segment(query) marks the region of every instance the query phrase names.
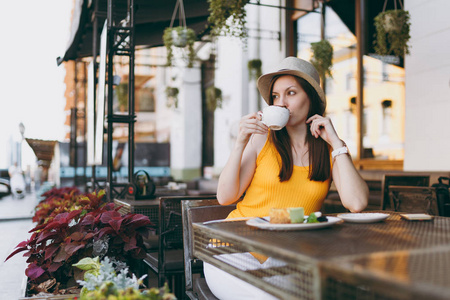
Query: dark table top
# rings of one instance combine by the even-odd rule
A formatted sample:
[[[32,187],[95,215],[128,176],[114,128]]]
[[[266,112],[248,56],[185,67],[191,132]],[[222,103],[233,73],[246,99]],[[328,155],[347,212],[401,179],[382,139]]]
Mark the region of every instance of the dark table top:
[[[383,293],[386,286],[397,288],[403,287],[408,299],[411,291],[420,291],[422,296],[431,295],[435,298],[444,295],[450,295],[450,218],[436,217],[430,221],[410,221],[402,219],[397,212],[387,212],[391,214],[386,220],[375,223],[339,223],[327,228],[312,230],[290,231],[278,231],[264,230],[248,226],[244,221],[223,222],[206,224],[197,223],[193,224],[196,243],[196,250],[202,258],[214,263],[208,256],[213,257],[222,253],[236,253],[240,251],[253,251],[277,258],[294,265],[311,264],[317,269],[322,279],[314,278],[315,282],[321,279],[322,285],[327,285],[324,276],[339,281],[346,277],[349,283],[357,285],[362,281],[366,284],[372,284]],[[220,240],[223,246],[220,251],[211,246],[211,237]],[[326,296],[326,287],[322,286],[321,290]],[[229,272],[233,273],[233,268],[226,268]],[[210,250],[204,252],[205,245]],[[316,291],[312,300],[318,296]],[[342,278],[335,278],[339,273]],[[394,294],[393,299],[398,297]]]
[[[283,256],[287,255],[291,256],[304,255],[311,259],[324,260],[340,259],[344,257],[357,256],[379,252],[428,249],[440,246],[450,246],[450,218],[435,217],[432,221],[408,221],[401,218],[398,213],[392,213],[386,220],[376,223],[349,223],[345,222],[326,228],[312,230],[290,231],[278,231],[264,230],[248,226],[244,221],[212,223],[207,225],[199,224],[193,224],[195,230],[206,231],[222,236],[237,242],[243,242],[270,252],[283,252]]]

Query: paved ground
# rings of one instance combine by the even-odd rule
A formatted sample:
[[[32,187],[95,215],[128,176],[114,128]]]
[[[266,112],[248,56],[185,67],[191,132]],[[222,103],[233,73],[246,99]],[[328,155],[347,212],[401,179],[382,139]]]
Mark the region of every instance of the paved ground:
[[[31,235],[27,232],[35,226],[31,220],[33,210],[37,203],[36,195],[32,194],[26,194],[26,197],[22,199],[15,199],[11,196],[0,198],[0,300],[16,300],[25,295],[26,279],[25,273],[26,263],[26,258],[22,257],[22,254],[18,254],[5,262],[6,257],[10,254],[21,241],[27,240]]]

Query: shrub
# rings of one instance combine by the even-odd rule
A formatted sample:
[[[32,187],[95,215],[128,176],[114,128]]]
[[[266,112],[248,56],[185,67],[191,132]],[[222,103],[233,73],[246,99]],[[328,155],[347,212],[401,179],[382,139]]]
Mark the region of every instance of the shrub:
[[[154,228],[147,216],[139,214],[130,214],[122,215],[115,209],[113,203],[108,203],[88,212],[82,209],[78,209],[67,212],[60,213],[46,223],[38,225],[29,232],[33,234],[29,239],[18,244],[14,252],[9,255],[6,260],[18,253],[25,251],[24,256],[28,257],[27,261],[28,265],[25,272],[29,279],[31,284],[35,286],[53,277],[63,287],[76,285],[74,278],[74,264],[82,258],[96,256],[102,257],[109,256],[121,261],[130,262],[144,258],[146,254],[143,239]]]

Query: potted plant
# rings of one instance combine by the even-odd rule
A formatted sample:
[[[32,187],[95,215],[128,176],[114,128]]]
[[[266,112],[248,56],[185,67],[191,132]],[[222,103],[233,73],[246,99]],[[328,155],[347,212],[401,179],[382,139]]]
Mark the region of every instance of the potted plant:
[[[176,27],[169,27],[164,30],[163,39],[164,44],[167,50],[167,66],[173,66],[173,47],[183,48],[187,47],[188,55],[188,68],[192,68],[195,57],[195,53],[193,45],[196,39],[196,35],[194,30],[183,26]]]
[[[410,54],[409,49],[408,42],[410,38],[410,16],[408,11],[402,10],[390,10],[382,12],[374,18],[374,22],[376,33],[376,38],[374,42],[374,48],[376,53],[383,56],[390,55],[394,55],[400,57],[404,57],[405,54]]]
[[[260,59],[254,59],[248,61],[249,78],[250,80],[254,79],[257,80],[262,74],[262,63]]]
[[[214,86],[209,86],[205,91],[207,109],[211,111],[215,111],[216,108],[221,108],[223,99],[222,97],[222,93],[221,89],[217,88]]]
[[[138,214],[121,215],[114,207],[113,203],[101,203],[101,199],[106,192],[101,191],[92,195],[89,199],[83,198],[73,207],[64,212],[58,214],[48,221],[38,225],[30,231],[31,235],[30,239],[21,242],[7,258],[7,260],[19,252],[25,252],[24,256],[28,257],[27,261],[28,265],[25,272],[29,280],[29,290],[31,294],[50,290],[48,286],[53,285],[52,293],[58,294],[60,290],[76,287],[77,272],[72,265],[84,257],[91,256],[108,256],[124,262],[132,263],[145,257],[145,249],[143,238],[152,228],[150,220],[146,216]],[[99,205],[91,205],[92,200]]]
[[[89,204],[91,207],[99,205],[103,196],[103,195],[98,197],[95,193],[93,194],[89,194],[84,196],[80,195],[80,191],[75,187],[72,188],[68,187],[62,188],[54,188],[41,195],[45,197],[35,208],[35,213],[32,219],[32,221],[40,225],[48,222],[54,218],[54,216],[62,212],[65,212],[71,210],[71,208],[81,204],[83,201],[83,206]]]
[[[311,60],[311,62],[318,72],[322,79],[327,75],[332,78],[331,70],[332,68],[333,52],[333,48],[330,43],[326,40],[322,40],[315,43],[311,43],[311,49],[313,53]]]
[[[178,99],[179,89],[175,87],[167,86],[165,90],[167,100],[166,104],[168,108],[172,108],[170,107],[177,108],[178,106]]]
[[[154,288],[142,290],[138,289],[143,285],[143,280],[147,275],[137,278],[135,274],[130,272],[126,263],[105,257],[100,263],[99,257],[91,258],[86,256],[73,266],[78,268],[84,272],[84,280],[76,281],[83,286],[80,293],[80,300],[99,299],[133,299],[176,300],[175,295],[170,293],[167,283],[160,289]]]
[[[207,18],[210,25],[212,37],[221,35],[237,37],[245,40],[247,38],[246,19],[246,13],[245,6],[248,2],[248,0],[208,0],[210,16]]]

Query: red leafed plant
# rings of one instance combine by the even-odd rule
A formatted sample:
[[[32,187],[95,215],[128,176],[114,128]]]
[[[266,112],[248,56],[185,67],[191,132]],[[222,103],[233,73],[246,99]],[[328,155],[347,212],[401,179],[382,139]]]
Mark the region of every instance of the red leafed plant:
[[[40,195],[45,198],[36,206],[35,211],[32,221],[40,224],[44,223],[52,214],[56,210],[57,210],[54,215],[61,213],[64,207],[68,210],[75,205],[77,197],[80,195],[79,189],[75,187],[65,187],[61,188],[54,188]]]
[[[29,232],[33,234],[29,240],[21,242],[6,260],[18,253],[25,251],[24,255],[27,259],[28,266],[25,272],[31,283],[36,285],[54,277],[62,288],[76,285],[74,278],[74,264],[84,257],[106,256],[130,263],[137,259],[142,259],[146,256],[143,238],[154,228],[148,217],[140,214],[130,214],[122,215],[115,209],[113,203],[108,203],[90,212],[80,209],[58,214],[51,220],[46,223],[38,225]]]

